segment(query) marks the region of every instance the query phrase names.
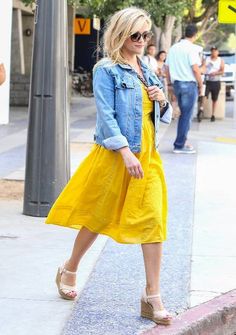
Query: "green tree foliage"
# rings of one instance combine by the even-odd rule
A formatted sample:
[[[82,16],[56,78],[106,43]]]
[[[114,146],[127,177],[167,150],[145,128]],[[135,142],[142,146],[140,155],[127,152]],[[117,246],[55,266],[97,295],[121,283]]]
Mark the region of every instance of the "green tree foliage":
[[[67,0],[68,4],[76,7],[79,6],[80,2],[79,0]],[[36,2],[38,1],[36,0],[21,0],[26,6],[31,5]]]
[[[155,26],[160,28],[161,33],[159,37],[161,41],[161,34],[164,34],[164,41],[167,37],[167,33],[172,34],[172,28],[180,23],[184,25],[191,23],[197,23],[199,30],[199,41],[204,45],[215,44],[219,46],[229,36],[230,32],[233,32],[233,26],[229,25],[219,25],[217,19],[218,0],[182,0],[178,1],[174,0],[99,0],[67,0],[68,4],[75,7],[84,6],[88,8],[90,17],[96,15],[101,18],[106,19],[116,11],[131,6],[136,6],[144,9],[151,14],[152,20]],[[23,3],[27,5],[31,5],[37,1],[35,0],[22,0]],[[171,21],[174,22],[173,27],[166,25],[167,21],[171,17],[175,19]]]
[[[193,0],[191,8],[187,12],[184,19],[185,24],[192,22],[197,24],[199,29],[199,41],[204,47],[208,48],[212,45],[215,45],[221,48],[221,45],[226,44],[227,39],[229,38],[230,34],[234,32],[234,25],[219,24],[217,19],[218,9],[218,0]]]
[[[228,24],[219,24],[213,29],[211,29],[204,33],[202,37],[204,42],[205,47],[209,49],[212,45],[216,46],[220,49],[226,50],[230,50],[234,51],[235,48],[234,45],[230,45],[229,40],[230,36],[233,37],[230,35],[234,35],[234,25]]]
[[[31,5],[34,3],[34,0],[22,0],[22,1],[26,6]]]
[[[136,6],[144,9],[151,13],[153,21],[157,26],[163,26],[165,21],[165,17],[168,15],[174,15],[177,19],[181,19],[184,13],[184,9],[191,7],[192,0],[183,0],[179,1],[173,0],[148,0],[150,1],[142,0],[123,0],[125,1],[117,0],[81,0],[81,3],[88,6],[91,13],[95,14],[100,17],[106,18],[113,13],[118,10],[131,6]]]
[[[184,15],[184,11],[186,8],[190,8],[193,0],[182,0],[178,1],[174,0],[148,0],[150,1],[143,0],[113,0],[67,0],[69,4],[70,4],[76,7],[80,5],[88,6],[91,16],[96,15],[100,17],[105,19],[116,11],[130,6],[136,6],[144,9],[148,11],[152,15],[152,19],[155,25],[161,27],[164,25],[166,16],[168,15],[175,16],[177,20],[181,20]],[[21,1],[27,5],[30,5],[36,1],[34,0],[23,0]]]
[[[218,5],[219,0],[192,0],[192,4],[188,10],[188,14],[184,17],[187,22],[196,23],[203,22],[204,20],[208,20],[209,18],[216,17]]]

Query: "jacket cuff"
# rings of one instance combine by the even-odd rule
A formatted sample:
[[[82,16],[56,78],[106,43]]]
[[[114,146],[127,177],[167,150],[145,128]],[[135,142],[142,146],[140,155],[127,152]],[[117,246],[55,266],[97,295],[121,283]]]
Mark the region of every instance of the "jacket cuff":
[[[165,112],[164,110],[164,114],[160,119],[160,121],[167,124],[170,124],[172,119],[172,115],[173,109],[169,102],[168,103],[168,108],[167,108]]]
[[[113,136],[106,139],[102,142],[105,148],[109,150],[117,150],[123,147],[128,146],[129,146],[128,142],[125,136],[121,135],[116,135],[118,136]]]

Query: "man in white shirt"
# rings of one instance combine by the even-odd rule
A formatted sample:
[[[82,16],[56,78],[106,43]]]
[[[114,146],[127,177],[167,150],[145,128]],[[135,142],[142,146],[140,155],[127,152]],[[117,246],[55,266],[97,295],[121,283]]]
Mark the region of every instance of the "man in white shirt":
[[[151,44],[147,46],[147,53],[144,57],[143,55],[143,61],[148,65],[151,70],[157,74],[158,66],[158,64],[156,58],[155,59],[156,53],[156,48],[154,44]]]
[[[212,105],[212,112],[211,121],[214,122],[215,120],[215,111],[219,94],[221,86],[221,77],[224,73],[224,61],[219,56],[219,52],[217,47],[212,47],[211,49],[211,53],[210,57],[207,57],[204,63],[206,70],[205,74],[206,76],[206,90],[205,95],[208,99],[209,93],[211,93]]]
[[[174,145],[173,153],[181,153],[192,154],[197,151],[191,146],[186,144],[187,136],[190,127],[192,115],[197,96],[198,96],[198,90],[201,91],[203,86],[199,64],[199,53],[197,47],[192,43],[196,40],[197,34],[197,29],[195,25],[188,25],[185,30],[185,38],[171,47],[169,51],[166,63],[167,67],[167,74],[168,86],[173,85],[174,92],[176,96],[181,113],[178,121],[177,136]]]

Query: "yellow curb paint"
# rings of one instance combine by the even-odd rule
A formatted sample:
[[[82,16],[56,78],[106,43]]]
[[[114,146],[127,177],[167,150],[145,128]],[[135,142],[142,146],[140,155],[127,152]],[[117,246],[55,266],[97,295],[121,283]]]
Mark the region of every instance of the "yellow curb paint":
[[[226,143],[235,144],[236,144],[236,138],[231,138],[217,137],[215,140],[218,142]]]

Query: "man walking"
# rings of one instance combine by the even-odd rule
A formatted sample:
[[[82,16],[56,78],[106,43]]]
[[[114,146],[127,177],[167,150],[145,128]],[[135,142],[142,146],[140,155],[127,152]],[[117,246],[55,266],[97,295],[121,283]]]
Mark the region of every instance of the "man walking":
[[[224,62],[219,56],[219,52],[216,46],[211,48],[211,53],[210,57],[207,57],[205,63],[204,63],[206,70],[206,89],[205,96],[208,98],[209,93],[211,93],[212,105],[212,112],[211,121],[214,122],[215,120],[215,111],[219,94],[221,86],[221,81],[220,83],[221,76],[224,72]]]
[[[168,86],[173,85],[174,92],[177,98],[177,99],[181,114],[178,121],[177,136],[174,144],[174,148],[173,152],[176,153],[192,154],[197,151],[190,145],[186,145],[187,135],[190,128],[192,115],[197,96],[198,96],[198,90],[201,91],[203,86],[199,65],[199,55],[197,47],[193,44],[197,36],[197,29],[195,25],[188,25],[185,30],[185,38],[171,47],[167,59],[167,74]]]

